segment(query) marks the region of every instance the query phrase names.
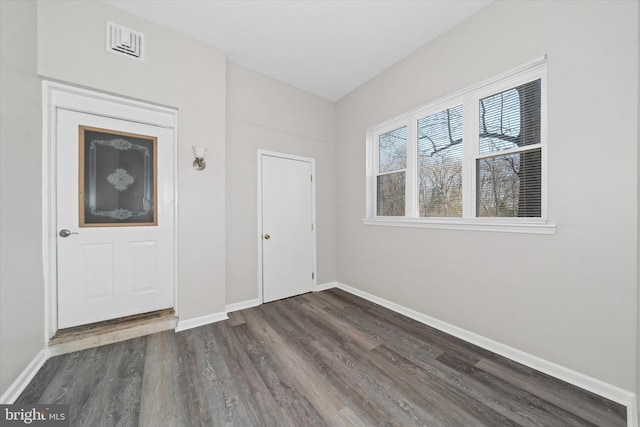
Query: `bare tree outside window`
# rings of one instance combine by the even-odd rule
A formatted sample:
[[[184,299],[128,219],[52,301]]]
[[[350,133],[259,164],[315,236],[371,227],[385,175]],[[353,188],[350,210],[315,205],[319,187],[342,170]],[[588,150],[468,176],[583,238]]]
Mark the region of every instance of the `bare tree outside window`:
[[[405,216],[405,179],[407,163],[407,128],[403,127],[380,135],[378,139],[378,166],[377,189],[377,216]]]
[[[541,217],[541,150],[538,146],[527,150],[527,146],[540,143],[541,127],[541,79],[533,81],[479,100],[479,156],[476,165],[477,217]],[[511,151],[507,154],[496,154],[507,150]]]
[[[374,219],[371,223],[391,225],[462,229],[477,226],[483,229],[500,229],[526,226],[528,232],[548,231],[546,197],[547,191],[546,168],[546,61],[542,58],[476,85],[466,88],[367,129],[367,188],[367,220]]]
[[[399,172],[378,176],[378,182],[377,180],[378,190],[378,197],[377,201],[378,213],[379,216],[405,216],[405,172]]]
[[[420,217],[462,217],[462,157],[463,109],[462,104],[425,117],[418,120],[417,125],[418,136],[417,157],[418,200]]]

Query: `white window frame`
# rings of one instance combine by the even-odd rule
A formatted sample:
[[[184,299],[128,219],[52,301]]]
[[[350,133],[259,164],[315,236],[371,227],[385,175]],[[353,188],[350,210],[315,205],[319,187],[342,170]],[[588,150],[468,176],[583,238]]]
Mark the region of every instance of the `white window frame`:
[[[547,99],[546,56],[478,84],[384,122],[368,128],[366,132],[366,216],[362,223],[369,225],[374,225],[505,232],[548,234],[555,234],[556,226],[548,222],[547,213]],[[461,104],[463,105],[463,176],[462,180],[463,196],[463,214],[461,218],[448,217],[444,218],[419,217],[418,207],[417,170],[417,120]],[[476,159],[517,152],[532,150],[537,148],[541,149],[541,217],[476,217]],[[537,79],[541,79],[541,139],[539,143],[524,147],[485,154],[479,154],[478,146],[479,110],[479,100]],[[407,126],[407,166],[405,170],[405,216],[377,216],[378,139],[381,134]]]

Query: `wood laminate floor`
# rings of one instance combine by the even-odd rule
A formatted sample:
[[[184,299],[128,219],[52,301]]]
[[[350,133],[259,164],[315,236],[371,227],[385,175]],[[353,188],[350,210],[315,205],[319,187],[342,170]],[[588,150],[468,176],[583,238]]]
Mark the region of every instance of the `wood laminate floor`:
[[[17,403],[70,403],[71,424],[75,426],[369,426],[388,425],[411,426],[622,426],[626,424],[625,407],[506,359],[340,290],[333,290],[299,296],[232,313],[228,320],[178,333],[168,331],[126,341],[54,357],[48,360],[19,398]]]

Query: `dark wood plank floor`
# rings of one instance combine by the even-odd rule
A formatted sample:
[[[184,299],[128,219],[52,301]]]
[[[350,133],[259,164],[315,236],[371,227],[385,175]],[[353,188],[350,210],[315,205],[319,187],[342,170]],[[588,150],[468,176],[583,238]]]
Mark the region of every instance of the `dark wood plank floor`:
[[[229,314],[229,320],[178,333],[171,331],[51,358],[18,399],[18,403],[70,403],[72,426],[369,426],[386,425],[409,426],[625,426],[626,420],[625,407],[508,360],[340,290],[332,290],[304,295]]]

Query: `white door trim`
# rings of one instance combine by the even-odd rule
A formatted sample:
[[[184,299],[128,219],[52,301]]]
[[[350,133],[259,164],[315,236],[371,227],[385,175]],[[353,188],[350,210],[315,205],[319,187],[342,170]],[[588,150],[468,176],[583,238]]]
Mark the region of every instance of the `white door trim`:
[[[42,132],[42,227],[43,251],[42,255],[44,284],[44,303],[45,315],[44,340],[45,346],[57,330],[57,251],[56,244],[57,238],[56,197],[56,134],[57,112],[61,109],[92,114],[172,129],[174,135],[173,160],[174,222],[173,226],[174,232],[173,256],[174,272],[173,282],[174,292],[174,307],[177,316],[178,300],[178,255],[177,251],[178,233],[178,164],[177,160],[178,134],[178,111],[173,109],[53,82],[44,80],[42,84],[42,117],[43,121]]]
[[[313,288],[315,289],[317,282],[316,241],[316,198],[315,159],[282,153],[259,149],[257,152],[257,231],[256,235],[257,239],[258,257],[258,275],[257,279],[258,287],[258,300],[260,304],[264,303],[263,292],[263,278],[262,223],[262,157],[265,156],[277,157],[285,159],[309,162],[311,165],[311,172],[313,177],[311,198],[312,200],[312,222],[314,226],[312,232],[312,264],[314,273],[313,282]]]

